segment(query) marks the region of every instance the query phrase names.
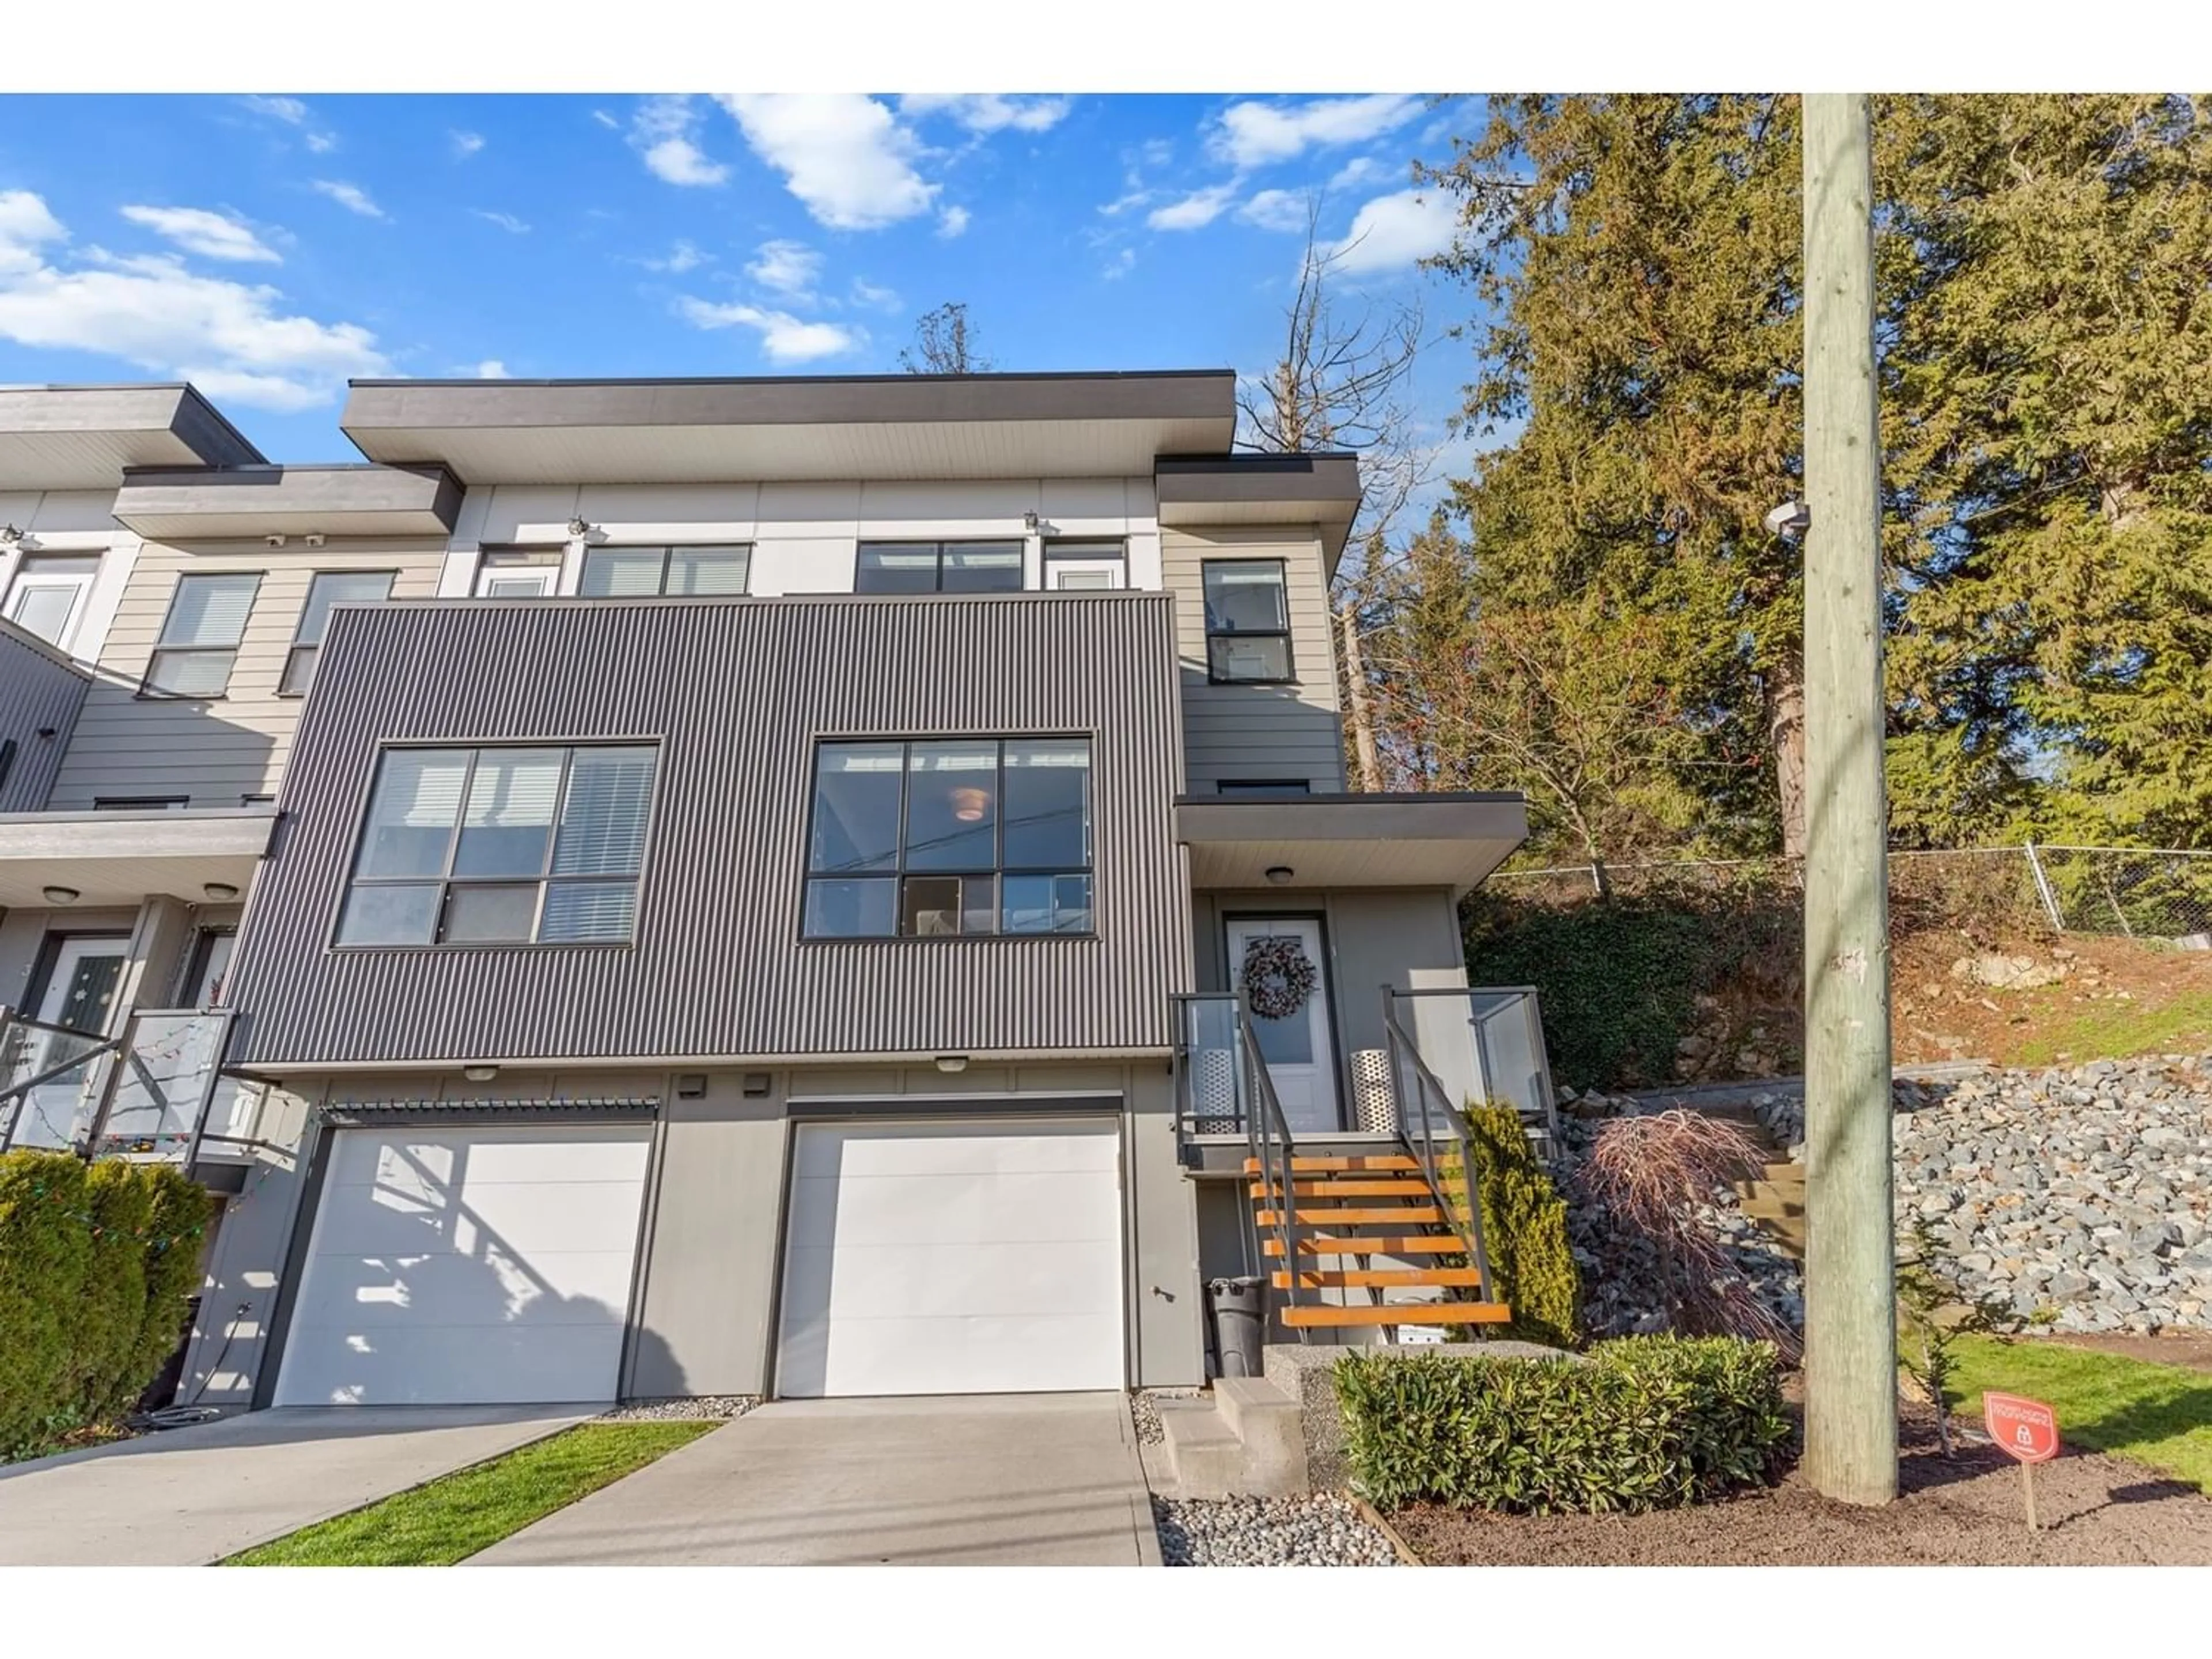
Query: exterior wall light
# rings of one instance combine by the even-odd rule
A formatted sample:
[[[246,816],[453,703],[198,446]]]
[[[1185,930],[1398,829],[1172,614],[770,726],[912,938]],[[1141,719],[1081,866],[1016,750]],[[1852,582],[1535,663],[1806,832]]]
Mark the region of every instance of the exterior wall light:
[[[1292,867],[1285,866],[1275,866],[1266,869],[1265,878],[1271,884],[1280,885],[1288,884],[1294,877],[1295,872]]]
[[[240,890],[235,884],[222,882],[210,882],[204,884],[204,895],[209,900],[215,902],[226,902],[234,900],[239,896]]]
[[[585,519],[580,515],[573,518],[568,524],[568,533],[572,538],[581,538],[588,535],[592,527]]]
[[[1036,510],[1027,510],[1024,515],[1024,527],[1027,532],[1036,533],[1040,526],[1040,518]]]
[[[473,1083],[481,1083],[491,1081],[498,1076],[499,1067],[495,1065],[471,1065],[464,1066],[462,1075],[467,1080]]]
[[[49,903],[58,906],[68,905],[76,902],[81,896],[79,890],[62,885],[47,885],[43,890],[43,896]]]
[[[967,1055],[939,1055],[935,1058],[935,1066],[940,1072],[947,1073],[957,1073],[965,1071],[969,1062]]]

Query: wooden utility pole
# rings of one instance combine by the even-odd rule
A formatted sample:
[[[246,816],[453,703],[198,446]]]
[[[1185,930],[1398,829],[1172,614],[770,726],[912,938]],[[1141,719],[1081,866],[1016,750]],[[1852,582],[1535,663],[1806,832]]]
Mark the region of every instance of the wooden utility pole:
[[[1806,1291],[1806,1471],[1815,1490],[1841,1501],[1880,1505],[1896,1497],[1896,1350],[1881,589],[1881,459],[1875,356],[1869,104],[1864,94],[1808,94],[1803,101],[1806,547],[1804,562],[1808,815],[1805,886],[1806,1099],[1808,1185]]]

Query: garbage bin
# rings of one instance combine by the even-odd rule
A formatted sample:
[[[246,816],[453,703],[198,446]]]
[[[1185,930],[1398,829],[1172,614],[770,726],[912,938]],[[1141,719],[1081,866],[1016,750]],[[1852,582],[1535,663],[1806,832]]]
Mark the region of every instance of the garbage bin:
[[[1261,1372],[1264,1325],[1261,1279],[1254,1276],[1217,1278],[1208,1282],[1207,1291],[1221,1376],[1257,1377]]]

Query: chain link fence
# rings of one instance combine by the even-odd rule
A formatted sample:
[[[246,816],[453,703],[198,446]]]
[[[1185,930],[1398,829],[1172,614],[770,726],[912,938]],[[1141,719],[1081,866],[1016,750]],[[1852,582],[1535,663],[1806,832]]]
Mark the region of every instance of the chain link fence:
[[[2029,845],[1890,853],[1888,862],[1893,925],[1903,929],[1976,922],[2008,931],[2072,933],[2212,944],[2212,851]],[[1549,906],[1574,905],[1605,894],[1660,897],[1757,893],[1770,896],[1802,892],[1802,860],[1776,858],[1737,860],[1692,860],[1570,866],[1496,873],[1485,884],[1492,896]]]

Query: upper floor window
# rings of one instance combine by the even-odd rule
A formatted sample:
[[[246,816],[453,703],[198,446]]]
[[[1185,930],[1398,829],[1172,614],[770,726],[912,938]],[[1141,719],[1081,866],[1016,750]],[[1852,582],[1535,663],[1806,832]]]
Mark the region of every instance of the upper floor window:
[[[189,574],[180,575],[142,689],[142,695],[185,698],[219,698],[225,695],[261,577],[258,572]]]
[[[1024,543],[1014,540],[930,543],[861,542],[858,546],[854,592],[861,593],[1010,592],[1024,591]]]
[[[477,597],[491,598],[551,597],[557,592],[562,555],[558,551],[495,551],[487,550],[481,556],[476,586]]]
[[[1217,794],[1226,797],[1248,797],[1276,798],[1290,796],[1304,796],[1310,793],[1310,781],[1304,779],[1224,779],[1217,780]]]
[[[580,592],[586,597],[743,595],[747,591],[750,547],[737,545],[594,547],[586,552]]]
[[[632,937],[657,757],[651,744],[568,747],[392,748],[383,752],[337,932],[339,945],[460,945],[628,942]]]
[[[303,696],[311,684],[326,628],[331,607],[337,603],[380,603],[389,599],[395,576],[393,572],[321,572],[314,574],[291,649],[288,654],[279,689],[279,696]]]
[[[1280,560],[1208,560],[1201,564],[1209,679],[1218,683],[1272,683],[1290,681],[1292,673],[1285,563]]]
[[[93,805],[95,811],[182,811],[189,809],[190,796],[143,796],[124,797],[95,796]]]
[[[1127,586],[1126,545],[1120,540],[1047,540],[1042,545],[1044,586],[1049,591],[1109,590]]]
[[[99,556],[26,556],[21,562],[8,598],[5,616],[27,631],[59,647],[65,648],[83,610],[100,566]]]
[[[804,925],[807,938],[936,937],[1006,933],[1088,933],[1093,931],[1089,742],[1079,738],[823,743],[817,749]]]

